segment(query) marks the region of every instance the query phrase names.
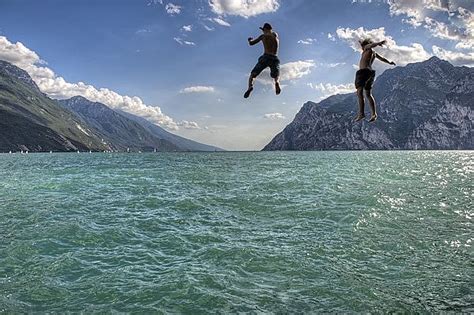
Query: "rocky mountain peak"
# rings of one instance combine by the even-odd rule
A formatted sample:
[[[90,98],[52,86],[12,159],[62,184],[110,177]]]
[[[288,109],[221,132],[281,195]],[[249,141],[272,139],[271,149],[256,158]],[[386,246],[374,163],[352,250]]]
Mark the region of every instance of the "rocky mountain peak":
[[[38,92],[40,92],[40,90],[36,84],[30,76],[26,71],[6,61],[2,60],[0,60],[0,73],[1,73],[7,76],[11,76],[16,78],[23,82]]]
[[[373,125],[366,122],[354,123],[353,118],[357,110],[357,98],[354,94],[334,95],[318,103],[306,102],[292,122],[267,145],[263,150],[336,150],[383,149],[474,149],[473,123],[474,119],[474,68],[456,67],[434,56],[423,62],[415,63],[385,71],[375,80],[374,93],[377,101],[379,118]]]

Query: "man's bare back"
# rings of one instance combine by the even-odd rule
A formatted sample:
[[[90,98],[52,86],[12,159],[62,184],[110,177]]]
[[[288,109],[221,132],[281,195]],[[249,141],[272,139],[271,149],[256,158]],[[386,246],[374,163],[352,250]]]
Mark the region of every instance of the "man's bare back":
[[[264,33],[255,39],[249,38],[249,43],[250,45],[254,45],[261,41],[262,41],[264,48],[264,53],[270,55],[277,56],[279,43],[278,34],[274,32],[270,31],[265,31]]]
[[[273,32],[267,34],[263,34],[260,36],[264,47],[264,52],[265,54],[274,55],[276,56],[278,54],[278,50],[279,42],[277,33]]]

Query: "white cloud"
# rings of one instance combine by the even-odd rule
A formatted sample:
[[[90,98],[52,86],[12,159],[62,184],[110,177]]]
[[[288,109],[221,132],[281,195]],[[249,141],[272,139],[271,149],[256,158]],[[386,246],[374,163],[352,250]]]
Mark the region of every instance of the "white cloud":
[[[203,23],[203,27],[208,31],[212,31],[215,29],[212,27],[210,27],[204,24]]]
[[[151,30],[149,29],[140,29],[136,31],[135,34],[139,35],[143,35],[146,34],[151,33]]]
[[[174,37],[173,39],[178,43],[181,45],[196,46],[196,44],[194,42],[185,40],[179,37]]]
[[[205,93],[214,92],[215,90],[216,89],[212,86],[191,86],[185,88],[180,91],[181,94],[186,93]]]
[[[192,30],[192,25],[185,25],[181,27],[182,31],[187,32],[191,32]]]
[[[167,13],[171,15],[176,15],[181,13],[182,6],[176,5],[172,3],[167,3],[165,7]]]
[[[336,41],[336,38],[333,34],[329,33],[328,32],[327,37],[330,41]]]
[[[434,54],[440,58],[448,61],[455,65],[463,65],[467,66],[474,67],[474,53],[473,51],[465,53],[464,52],[454,51],[447,50],[437,46],[433,46],[432,49]]]
[[[215,18],[210,18],[209,20],[214,22],[222,26],[230,27],[231,25],[226,21],[221,18],[217,17]]]
[[[450,25],[438,21],[429,17],[425,17],[424,23],[425,21],[424,27],[430,31],[434,37],[437,37],[443,39],[450,40],[454,41],[463,40],[464,34],[460,34],[458,29],[450,27],[448,26]]]
[[[307,39],[298,40],[298,42],[297,43],[305,45],[311,45],[317,41],[316,39],[310,38],[305,38]]]
[[[304,61],[299,61],[287,63],[282,65],[281,68],[281,75],[280,77],[281,81],[289,81],[293,80],[298,79],[311,73],[311,69],[316,66],[313,60],[306,60]]]
[[[219,15],[234,15],[241,16],[245,18],[265,13],[269,13],[277,11],[279,7],[279,3],[278,0],[209,0],[209,4],[213,12]]]
[[[355,88],[353,83],[342,84],[320,83],[316,84],[308,83],[307,85],[313,89],[320,91],[322,94],[321,100],[322,99],[332,95],[339,94],[344,94],[351,93],[355,91]]]
[[[45,64],[35,52],[29,49],[19,42],[15,43],[11,43],[6,37],[0,35],[0,59],[7,61],[27,71],[38,86],[42,92],[53,98],[60,99],[64,99],[79,95],[85,97],[91,101],[100,102],[114,109],[120,110],[145,118],[154,123],[172,130],[178,130],[178,124],[170,117],[161,112],[160,107],[147,105],[138,96],[133,96],[121,95],[107,88],[97,88],[93,86],[82,82],[74,83],[69,83],[62,77],[56,75],[49,67],[40,66]]]
[[[157,4],[163,5],[163,0],[150,0],[147,5],[148,6],[155,5],[159,5]]]
[[[311,69],[317,66],[313,60],[306,60],[304,61],[298,61],[286,63],[281,65],[280,70],[280,82],[289,81],[293,81],[298,79],[311,73]],[[259,77],[259,81],[265,84],[273,84],[274,82],[269,76],[269,71],[267,68]]]
[[[357,29],[343,28],[338,28],[336,31],[338,38],[344,40],[352,47],[354,51],[360,52],[360,47],[359,40],[366,38],[370,38],[376,41],[386,40],[386,45],[383,47],[377,47],[376,50],[386,58],[395,62],[399,65],[405,65],[408,63],[424,61],[431,56],[420,43],[413,43],[409,46],[399,46],[391,36],[386,35],[384,27],[381,27],[377,29],[367,30],[361,27]]]
[[[23,69],[35,64],[40,64],[40,57],[33,51],[24,46],[20,41],[14,44],[9,41],[6,37],[0,35],[0,59],[7,61]]]
[[[474,15],[472,11],[474,8],[474,2],[463,0],[391,0],[388,2],[391,15],[404,15],[408,18],[403,21],[415,27],[423,26],[428,29],[432,36],[443,39],[457,42],[456,49],[467,49],[474,50]]]
[[[272,120],[276,120],[285,119],[286,117],[281,113],[276,112],[274,113],[268,113],[263,115],[264,118],[267,119]]]
[[[421,25],[422,22],[425,17],[432,12],[441,11],[449,12],[451,6],[458,1],[434,0],[388,0],[390,15],[406,15],[409,19],[404,21],[416,27]]]
[[[330,68],[334,68],[340,66],[342,66],[346,64],[345,62],[339,62],[337,63],[333,63],[325,64]]]
[[[198,124],[198,123],[191,121],[184,120],[177,124],[180,126],[186,129],[201,129],[201,128]]]

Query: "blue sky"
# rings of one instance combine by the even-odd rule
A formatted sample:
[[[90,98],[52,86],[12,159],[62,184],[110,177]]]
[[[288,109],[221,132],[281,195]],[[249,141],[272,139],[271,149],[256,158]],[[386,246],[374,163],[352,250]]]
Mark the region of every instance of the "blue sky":
[[[474,1],[421,0],[417,1],[284,0],[170,0],[93,0],[42,0],[0,0],[0,36],[4,37],[0,50],[0,59],[6,59],[26,68],[46,93],[58,98],[68,97],[75,93],[101,100],[108,105],[147,116],[176,133],[186,137],[232,150],[259,150],[291,121],[303,103],[309,100],[316,101],[333,93],[351,92],[354,74],[359,55],[355,43],[358,38],[369,35],[377,39],[389,37],[389,46],[379,51],[401,65],[422,60],[437,55],[458,65],[474,66],[471,25]],[[248,47],[247,37],[260,35],[260,25],[269,21],[280,35],[283,93],[276,97],[272,86],[258,81],[250,99],[243,99],[248,74],[263,51],[260,46]],[[121,96],[135,96],[140,99],[126,99]],[[386,68],[378,64],[379,73]],[[80,86],[77,82],[84,82],[88,87]],[[268,73],[261,76],[268,80]]]

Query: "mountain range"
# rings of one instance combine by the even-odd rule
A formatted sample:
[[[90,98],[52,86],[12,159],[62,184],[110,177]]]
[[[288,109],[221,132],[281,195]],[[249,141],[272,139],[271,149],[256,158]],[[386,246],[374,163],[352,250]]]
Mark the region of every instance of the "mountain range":
[[[27,72],[5,61],[0,61],[0,152],[17,151],[82,151],[86,150],[99,151],[221,151],[222,149],[200,143],[175,135],[152,123],[143,118],[124,112],[114,110],[101,103],[93,102],[79,95],[66,100],[55,101],[43,94]]]
[[[426,61],[386,70],[375,81],[373,93],[377,101],[379,118],[375,123],[353,121],[357,107],[357,98],[354,93],[330,96],[318,103],[306,102],[290,124],[267,144],[263,150],[361,150],[412,149],[474,149],[473,125],[474,117],[474,68],[456,67],[434,56]],[[199,143],[173,134],[141,117],[111,108],[101,103],[91,101],[81,96],[76,96],[66,100],[54,100],[43,94],[27,72],[5,61],[0,61],[0,152],[17,151],[156,151],[221,151],[219,148]]]
[[[456,67],[449,63],[436,57],[432,57],[426,61],[386,70],[375,81],[373,93],[377,102],[379,118],[375,123],[361,122],[355,123],[353,119],[357,110],[357,98],[355,93],[330,96],[318,103],[306,102],[292,121],[265,146],[263,150],[340,150],[433,149],[474,149],[473,125],[474,117],[474,69],[467,67]]]

